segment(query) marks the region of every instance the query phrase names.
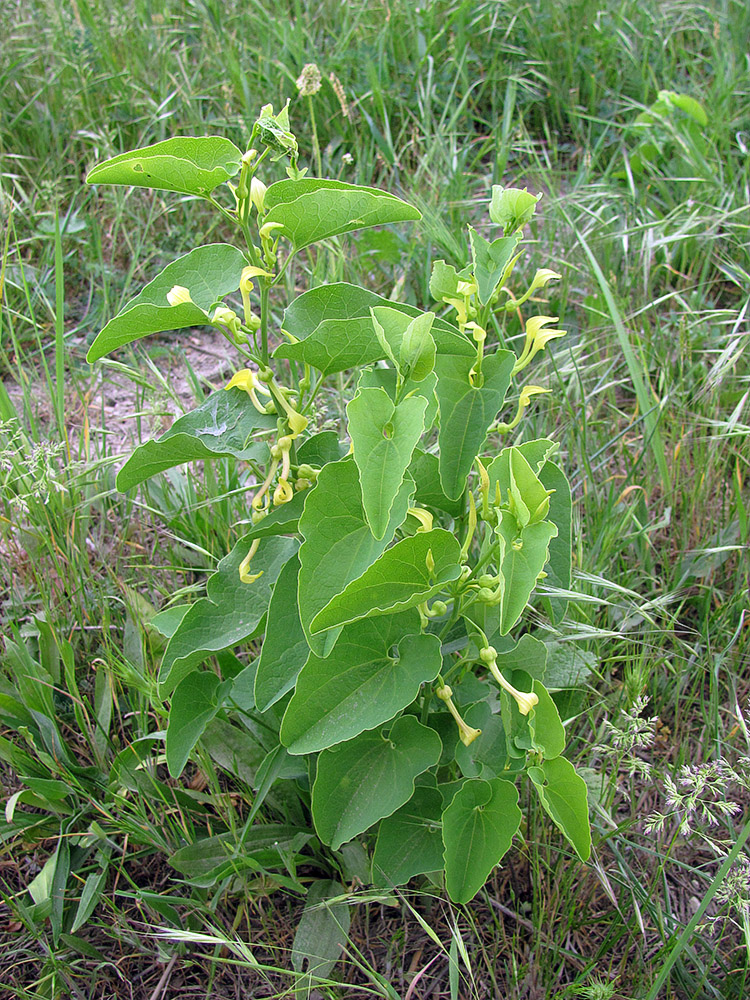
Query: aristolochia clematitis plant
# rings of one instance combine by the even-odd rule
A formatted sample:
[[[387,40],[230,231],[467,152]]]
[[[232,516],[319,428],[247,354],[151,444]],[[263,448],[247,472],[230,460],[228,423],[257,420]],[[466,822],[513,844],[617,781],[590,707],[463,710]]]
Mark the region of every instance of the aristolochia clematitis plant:
[[[276,781],[294,782],[320,842],[334,851],[358,837],[370,848],[372,882],[400,885],[419,873],[444,873],[446,890],[455,902],[470,901],[505,854],[522,822],[517,781],[530,779],[545,810],[584,860],[591,849],[585,784],[563,754],[566,734],[544,680],[548,646],[518,624],[539,579],[565,591],[570,587],[570,491],[548,438],[497,449],[487,443],[517,427],[539,386],[515,382],[549,340],[564,335],[552,317],[530,316],[521,354],[489,345],[499,315],[519,312],[535,291],[560,275],[540,269],[525,293],[515,297],[508,287],[523,231],[538,200],[525,190],[494,188],[488,214],[503,233],[491,243],[470,227],[471,261],[461,270],[435,261],[429,289],[439,306],[429,313],[344,282],[313,287],[287,304],[280,331],[271,330],[271,303],[294,256],[309,246],[361,228],[420,220],[420,212],[385,191],[303,176],[286,110],[264,107],[244,155],[225,137],[176,138],[115,157],[91,170],[87,182],[146,186],[203,197],[235,225],[244,245],[202,245],[171,263],[99,333],[88,355],[90,362],[147,334],[207,325],[222,331],[244,360],[234,377],[160,437],[137,448],[118,473],[118,488],[128,490],[161,471],[197,459],[231,456],[248,467],[248,518],[237,541],[208,580],[205,598],[164,611],[154,622],[168,638],[159,674],[160,691],[172,700],[165,747],[169,771],[177,777],[213,716],[236,711],[241,686],[243,714],[259,722],[267,754],[256,781],[261,799]],[[310,425],[314,402],[326,378],[353,369],[360,373],[346,407],[348,441]],[[239,675],[222,677],[210,664],[212,656],[235,646],[260,652]],[[285,161],[288,177],[266,186],[257,175],[262,163]],[[547,596],[542,603],[554,622],[564,615],[564,597]],[[511,385],[517,402],[508,419],[498,423]],[[231,208],[214,197],[221,184],[231,191]]]

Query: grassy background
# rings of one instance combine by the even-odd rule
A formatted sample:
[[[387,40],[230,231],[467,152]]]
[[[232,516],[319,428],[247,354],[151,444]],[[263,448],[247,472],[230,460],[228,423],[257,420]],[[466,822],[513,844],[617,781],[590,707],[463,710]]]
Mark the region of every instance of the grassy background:
[[[148,344],[90,372],[85,349],[102,324],[173,256],[222,233],[213,217],[191,199],[82,185],[86,171],[99,159],[179,133],[225,134],[242,146],[261,104],[292,98],[292,120],[303,150],[310,151],[310,121],[293,83],[306,61],[318,62],[326,82],[314,102],[325,175],[391,189],[420,204],[425,222],[411,232],[353,236],[349,252],[318,256],[313,280],[350,279],[427,307],[430,258],[464,263],[467,222],[481,223],[492,182],[545,192],[520,274],[548,265],[564,276],[538,311],[559,315],[570,335],[554,344],[535,380],[556,390],[533,409],[526,435],[555,433],[573,486],[576,592],[560,638],[578,641],[595,669],[569,696],[570,755],[590,773],[597,848],[589,867],[576,863],[530,801],[524,844],[471,907],[455,910],[428,885],[384,902],[352,886],[353,936],[330,996],[624,997],[745,997],[749,881],[741,871],[712,883],[746,819],[750,677],[746,624],[749,462],[748,361],[750,75],[747,61],[750,9],[742,0],[642,3],[626,0],[367,2],[226,0],[162,3],[19,0],[2,4],[4,40],[0,53],[0,440],[3,667],[3,717],[18,720],[0,731],[6,795],[28,788],[0,832],[2,981],[9,997],[211,997],[280,995],[295,985],[287,970],[298,905],[298,872],[275,878],[245,869],[211,889],[187,885],[164,859],[213,827],[241,825],[254,792],[217,733],[183,783],[127,765],[122,748],[162,727],[167,713],[154,688],[155,641],[143,624],[167,599],[199,590],[207,568],[225,552],[244,505],[240,473],[224,463],[201,479],[166,475],[133,500],[113,492],[113,472],[127,448],[127,434],[147,436],[221,378],[227,360],[212,341]],[[705,126],[675,110],[644,129],[635,119],[665,89],[691,95],[707,110]],[[92,918],[74,931],[69,921],[86,886],[103,894]],[[56,872],[46,903],[35,903],[24,889],[40,871]],[[702,767],[690,789],[674,783],[683,764]],[[658,152],[638,170],[638,156],[650,139]],[[21,781],[17,775],[62,782],[66,790]],[[643,823],[654,812],[668,816],[659,830]],[[44,728],[43,718],[58,719],[58,737]],[[701,927],[688,924],[705,901]]]

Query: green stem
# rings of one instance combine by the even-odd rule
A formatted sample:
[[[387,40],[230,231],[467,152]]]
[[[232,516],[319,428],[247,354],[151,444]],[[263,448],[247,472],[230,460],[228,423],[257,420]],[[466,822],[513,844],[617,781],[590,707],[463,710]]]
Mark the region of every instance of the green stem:
[[[269,359],[268,344],[268,322],[269,300],[269,286],[265,281],[261,281],[260,286],[261,334],[261,358],[263,367],[267,368]]]
[[[322,178],[322,164],[321,155],[316,125],[316,121],[312,96],[308,95],[309,108],[311,124],[313,149],[316,163],[317,177]]]

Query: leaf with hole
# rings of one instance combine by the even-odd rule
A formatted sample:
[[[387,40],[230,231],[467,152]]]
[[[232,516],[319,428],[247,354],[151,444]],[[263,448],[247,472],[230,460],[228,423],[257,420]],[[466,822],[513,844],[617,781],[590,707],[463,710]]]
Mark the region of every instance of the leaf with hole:
[[[381,821],[372,866],[373,882],[379,885],[403,885],[416,875],[441,870],[443,865],[442,813],[443,807],[441,794],[434,785],[434,778],[432,784],[418,784],[410,800],[392,815]]]
[[[274,233],[290,240],[296,250],[328,238],[363,228],[405,221],[415,221],[421,218],[421,212],[391,194],[379,189],[353,185],[338,181],[306,178],[300,180],[283,180],[271,185],[266,191],[264,224],[277,223],[283,227]]]
[[[442,486],[447,498],[454,499],[460,497],[466,486],[466,481],[476,456],[481,450],[491,424],[502,406],[510,381],[512,369],[516,359],[513,352],[500,350],[484,358],[481,378],[477,377],[475,386],[470,379],[470,374],[476,363],[476,354],[470,356],[441,353],[439,349],[435,364],[438,381],[436,391],[439,406],[440,422],[438,441],[440,450],[439,465]]]
[[[292,950],[292,966],[299,973],[305,973],[315,982],[327,979],[347,943],[350,924],[350,907],[346,901],[330,902],[333,898],[346,895],[346,888],[336,880],[318,880],[311,883],[305,899],[305,906],[295,934]]]
[[[231,457],[246,461],[250,459],[263,460],[268,454],[268,447],[259,438],[276,427],[276,416],[260,414],[252,404],[246,392],[239,388],[215,391],[200,405],[176,420],[168,430],[158,438],[147,442],[135,449],[118,473],[116,483],[118,490],[124,492],[162,471],[188,462],[210,458]]]
[[[86,182],[90,184],[103,184],[124,185],[166,190],[205,197],[219,185],[237,174],[240,170],[242,155],[239,149],[227,138],[215,136],[200,137],[174,137],[147,147],[125,152],[96,165],[88,174]]]

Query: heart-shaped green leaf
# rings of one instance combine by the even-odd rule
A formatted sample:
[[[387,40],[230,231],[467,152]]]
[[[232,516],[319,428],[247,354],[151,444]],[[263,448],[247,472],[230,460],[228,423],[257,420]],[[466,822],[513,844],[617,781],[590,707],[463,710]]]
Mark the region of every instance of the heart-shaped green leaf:
[[[298,542],[293,539],[281,537],[267,539],[261,545],[252,562],[252,572],[263,574],[251,584],[243,583],[239,577],[239,566],[248,553],[251,541],[245,537],[239,540],[228,555],[219,562],[217,569],[207,580],[207,595],[191,606],[169,641],[162,662],[159,677],[160,690],[166,695],[193,669],[210,655],[246,640],[259,630],[266,614],[273,586],[284,564],[295,554]]]
[[[360,388],[347,406],[348,427],[353,446],[354,459],[358,469],[364,510],[370,528],[375,538],[379,540],[385,535],[394,501],[401,487],[415,447],[424,429],[424,416],[428,401],[421,396],[406,397],[396,406],[383,388]]]
[[[490,243],[477,233],[473,228],[469,226],[469,232],[473,262],[473,269],[478,288],[478,296],[481,304],[485,305],[490,301],[504,274],[510,265],[519,239],[517,235],[502,237]]]
[[[172,262],[114,317],[97,336],[87,354],[87,361],[92,362],[120,347],[151,334],[203,325],[208,322],[208,311],[214,302],[239,288],[241,273],[247,262],[243,254],[236,248],[227,244],[211,244],[196,249]],[[192,300],[171,306],[166,297],[175,285],[188,289]]]
[[[586,783],[567,759],[563,757],[558,757],[552,760],[546,760],[538,767],[529,768],[528,773],[537,790],[541,803],[556,825],[572,845],[582,861],[588,860],[591,850],[591,840]]]
[[[511,372],[516,359],[513,352],[500,350],[483,359],[482,376],[474,386],[468,377],[476,362],[476,357],[441,353],[440,348],[434,366],[439,379],[436,390],[440,414],[439,446],[440,450],[440,476],[444,492],[451,499],[457,499],[464,491],[468,475],[476,456],[481,450],[489,428],[501,407],[510,382]]]
[[[531,714],[530,725],[535,745],[547,760],[553,759],[560,756],[565,749],[566,739],[565,730],[556,706],[544,685],[539,680],[533,680],[533,691],[539,699]]]
[[[282,180],[270,186],[265,195],[265,224],[276,222],[284,227],[275,233],[289,239],[297,250],[325,239],[363,228],[403,221],[415,221],[421,218],[420,212],[392,194],[378,189],[353,185],[338,181],[306,178],[300,180]]]
[[[86,183],[124,185],[166,190],[202,196],[206,196],[218,186],[240,172],[242,153],[230,140],[223,137],[208,136],[204,137],[174,137],[150,146],[126,152],[95,166],[86,177]]]
[[[194,671],[184,678],[173,692],[165,743],[167,764],[170,775],[175,778],[180,775],[189,757],[190,753],[207,726],[220,708],[216,695],[221,682],[217,675],[209,671],[203,672]]]
[[[444,859],[447,892],[455,903],[467,903],[473,898],[485,882],[493,868],[498,864],[509,848],[523,816],[518,806],[518,791],[512,783],[499,778],[486,781],[479,779],[468,779],[462,784],[443,814],[443,836],[445,847]]]
[[[370,312],[371,307],[384,307],[401,312],[410,320],[421,315],[421,311],[410,305],[393,302],[363,288],[346,283],[335,283],[316,287],[297,297],[288,307],[284,315],[283,328],[299,342],[282,344],[274,351],[274,357],[294,360],[310,364],[326,375],[383,360],[388,357],[377,337]],[[437,318],[433,323],[431,333],[437,344],[455,353],[465,353],[470,357],[475,357],[475,348],[449,324]]]
[[[372,865],[373,881],[381,885],[402,885],[415,875],[443,869],[443,847],[441,817],[443,808],[441,794],[434,785],[420,784],[416,788],[411,799],[395,813],[383,820],[380,826]]]
[[[259,711],[264,712],[294,687],[299,672],[307,659],[309,651],[299,617],[297,595],[298,591],[299,559],[296,553],[283,567],[275,584],[269,605],[265,636],[255,679],[255,700]]]
[[[268,454],[267,445],[258,439],[276,427],[276,415],[260,414],[252,404],[246,392],[238,388],[215,391],[199,406],[181,417],[161,436],[136,448],[118,473],[116,483],[119,490],[124,492],[162,471],[184,463],[202,459],[232,456],[242,460],[266,458]]]
[[[337,627],[367,617],[376,616],[413,607],[427,600],[445,588],[446,584],[458,578],[461,572],[459,543],[453,534],[440,527],[427,532],[419,532],[398,542],[384,553],[359,577],[351,582],[316,615],[310,626],[313,633]]]
[[[440,643],[437,636],[416,634],[420,629],[418,613],[410,612],[358,622],[344,629],[332,652],[325,660],[312,654],[300,673],[294,693],[282,721],[281,740],[293,754],[312,753],[351,739],[362,732],[387,722],[414,701],[421,684],[434,680],[441,666]],[[398,650],[398,656],[392,656],[394,645]]]
[[[381,554],[407,516],[409,500],[414,488],[412,480],[406,476],[392,507],[390,522],[382,539],[376,540],[367,523],[362,504],[357,466],[350,458],[324,466],[319,475],[316,486],[308,495],[298,527],[304,539],[300,550],[299,599],[300,619],[311,649],[321,656],[328,655],[338,636],[338,631],[333,629],[324,636],[313,636],[310,627],[315,616],[336,595],[342,592],[350,581],[357,579]]]
[[[440,738],[434,730],[420,724],[414,716],[406,715],[396,720],[387,736],[379,729],[362,733],[353,739],[323,751],[318,759],[317,772],[312,794],[312,812],[316,830],[321,840],[336,850],[344,843],[366,830],[383,817],[388,816],[410,799],[414,790],[414,778],[438,762],[442,749]]]
[[[427,377],[433,370],[436,351],[435,340],[430,333],[436,316],[433,312],[422,313],[412,318],[400,310],[391,306],[378,306],[371,309],[372,320],[376,335],[386,355],[398,369],[403,377],[417,383]]]
[[[519,619],[536,585],[537,580],[547,561],[549,541],[557,534],[557,527],[548,520],[530,524],[519,530],[516,519],[509,511],[503,510],[500,514],[499,522],[496,531],[503,544],[504,554],[501,565],[501,574],[504,580],[504,586],[501,609],[500,635],[506,635]]]

